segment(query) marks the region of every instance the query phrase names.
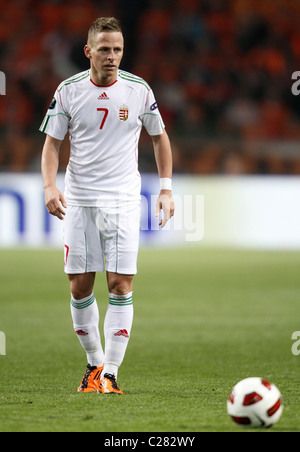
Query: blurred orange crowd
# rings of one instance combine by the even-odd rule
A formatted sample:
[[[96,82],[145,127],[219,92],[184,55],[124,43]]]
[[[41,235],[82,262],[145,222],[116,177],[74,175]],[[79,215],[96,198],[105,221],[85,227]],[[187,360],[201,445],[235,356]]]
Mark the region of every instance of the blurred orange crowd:
[[[300,155],[295,151],[285,154],[285,143],[300,141],[300,117],[297,97],[291,93],[292,73],[300,69],[300,33],[299,28],[300,2],[295,0],[150,0],[142,2],[135,0],[78,0],[72,1],[0,0],[0,71],[5,73],[7,82],[6,95],[0,97],[0,171],[39,171],[41,150],[44,138],[38,130],[57,85],[64,79],[90,66],[83,53],[88,28],[96,17],[114,15],[122,21],[125,38],[125,57],[121,67],[146,79],[153,89],[174,147],[174,171],[204,174],[226,173],[267,174],[300,174]],[[140,160],[141,168],[151,172],[155,166],[147,138],[142,134]],[[68,160],[68,146],[66,142],[62,156],[62,169]],[[277,143],[274,152],[267,146],[261,143]]]

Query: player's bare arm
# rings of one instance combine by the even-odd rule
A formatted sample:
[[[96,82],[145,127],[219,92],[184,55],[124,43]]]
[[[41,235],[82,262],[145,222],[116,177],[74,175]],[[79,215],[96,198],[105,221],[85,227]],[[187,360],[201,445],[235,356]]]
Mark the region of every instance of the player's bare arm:
[[[160,179],[172,179],[172,154],[170,142],[169,138],[165,130],[162,135],[152,136],[153,145],[158,172]],[[161,209],[163,212],[163,217],[158,224],[163,228],[169,220],[174,214],[175,208],[171,189],[162,188],[158,197],[156,207],[156,216],[159,216]]]
[[[62,141],[56,139],[48,135],[47,135],[43,149],[41,166],[43,179],[44,188],[45,202],[48,212],[61,220],[63,220],[65,213],[64,207],[65,209],[67,207],[65,199],[62,193],[58,189],[56,185],[56,179],[59,163],[59,153]]]

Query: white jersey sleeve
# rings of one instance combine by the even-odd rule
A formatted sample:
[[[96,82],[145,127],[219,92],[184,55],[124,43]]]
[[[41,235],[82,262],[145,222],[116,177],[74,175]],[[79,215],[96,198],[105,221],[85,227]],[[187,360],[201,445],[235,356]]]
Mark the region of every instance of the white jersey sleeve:
[[[154,136],[163,134],[165,126],[159,111],[158,106],[156,101],[152,90],[150,89],[147,96],[145,106],[144,112],[140,115],[140,119],[143,125],[147,131],[149,135]]]
[[[58,87],[51,102],[47,112],[43,121],[40,128],[40,131],[45,132],[49,135],[59,140],[63,140],[68,130],[70,116],[67,111],[67,100],[62,98],[66,91],[60,91],[60,87]]]

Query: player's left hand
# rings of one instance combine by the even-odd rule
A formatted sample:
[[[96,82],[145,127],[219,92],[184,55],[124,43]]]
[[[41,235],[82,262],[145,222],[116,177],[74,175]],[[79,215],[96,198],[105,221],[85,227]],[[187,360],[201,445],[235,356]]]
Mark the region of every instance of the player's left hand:
[[[169,190],[161,190],[159,195],[157,199],[155,217],[159,217],[161,210],[163,211],[163,216],[159,222],[159,226],[164,227],[169,220],[170,218],[174,216],[175,208],[172,192]]]

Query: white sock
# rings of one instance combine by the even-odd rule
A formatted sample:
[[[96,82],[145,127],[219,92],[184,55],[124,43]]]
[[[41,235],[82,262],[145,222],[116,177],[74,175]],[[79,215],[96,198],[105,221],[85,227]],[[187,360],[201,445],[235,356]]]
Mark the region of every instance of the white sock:
[[[99,328],[99,312],[97,302],[93,293],[89,296],[80,300],[77,300],[71,297],[71,311],[74,329],[81,344],[87,355],[87,362],[92,366],[102,366],[104,361],[104,355],[101,343]]]
[[[132,292],[125,295],[121,295],[109,294],[109,302],[104,324],[105,344],[105,354],[103,376],[105,373],[114,374],[117,379],[118,369],[124,358],[130,335],[133,319],[133,315]]]

